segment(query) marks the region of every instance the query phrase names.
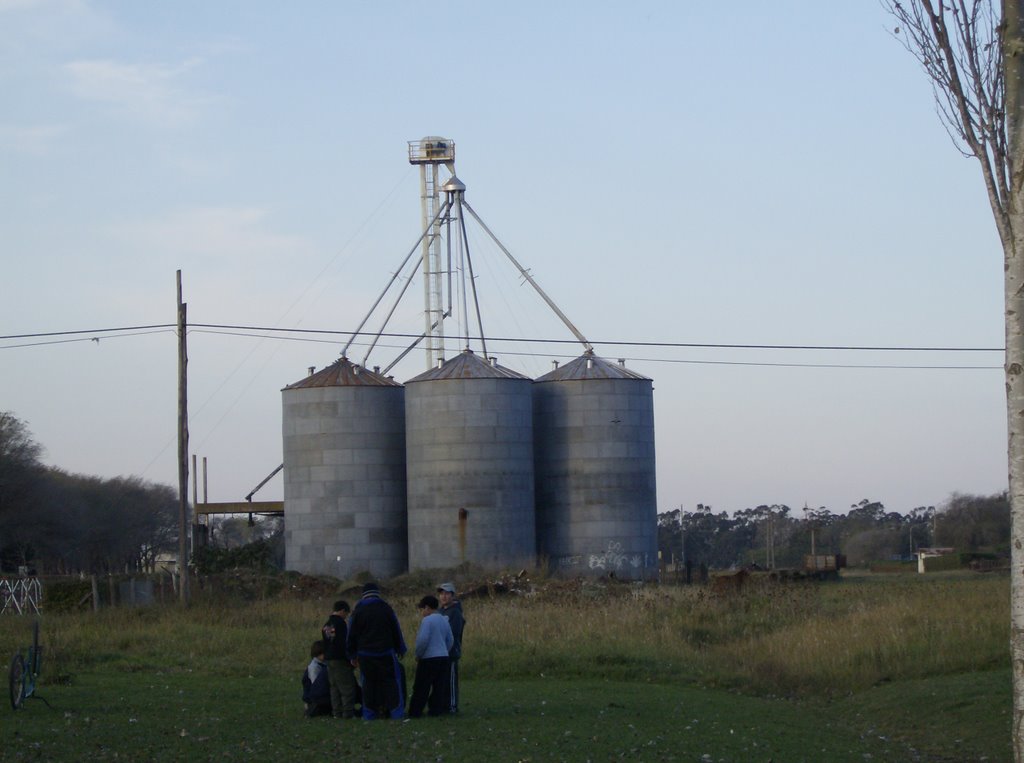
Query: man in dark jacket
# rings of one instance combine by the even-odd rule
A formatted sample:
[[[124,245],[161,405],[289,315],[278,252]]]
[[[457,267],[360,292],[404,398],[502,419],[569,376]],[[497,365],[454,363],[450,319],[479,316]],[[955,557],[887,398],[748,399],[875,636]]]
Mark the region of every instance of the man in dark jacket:
[[[362,675],[362,710],[364,719],[388,718],[402,719],[405,709],[405,692],[404,669],[399,660],[407,650],[399,622],[392,608],[381,598],[378,583],[368,582],[363,587],[362,597],[353,610],[348,629],[347,652],[354,665],[358,665]]]
[[[357,684],[352,666],[347,655],[347,625],[346,618],[350,612],[349,604],[342,599],[334,603],[332,612],[322,629],[325,646],[325,656],[328,672],[332,710],[333,716],[337,718],[353,718],[357,691]]]
[[[437,589],[441,607],[439,613],[448,619],[454,638],[454,642],[450,651],[450,713],[456,713],[458,709],[459,663],[461,656],[463,631],[465,626],[465,619],[460,602],[456,597],[456,590],[454,584],[450,582],[444,582]]]

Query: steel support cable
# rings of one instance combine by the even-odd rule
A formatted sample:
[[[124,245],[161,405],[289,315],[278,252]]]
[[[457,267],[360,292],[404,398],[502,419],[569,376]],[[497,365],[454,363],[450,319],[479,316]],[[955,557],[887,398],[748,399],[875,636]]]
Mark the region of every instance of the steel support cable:
[[[384,370],[381,374],[386,376],[391,370],[396,365],[423,341],[427,336],[427,332],[423,332],[394,359]],[[430,328],[432,332],[438,325],[439,321],[435,321]],[[451,311],[450,311],[442,317],[451,317]]]
[[[456,203],[459,208],[459,221],[468,270],[469,270],[469,280],[478,321],[482,351],[484,359],[488,358],[485,335],[482,324],[482,318],[478,296],[475,284],[475,280],[468,238],[466,231],[464,215],[462,213],[462,208],[464,204],[461,193],[457,193],[456,198]],[[467,338],[468,340],[469,328],[467,324],[466,329]]]
[[[370,344],[363,358],[362,364],[365,368],[370,355],[378,342],[409,287],[413,281],[411,274],[401,289],[387,314],[383,320],[379,330]],[[417,271],[423,260],[422,255],[417,261],[413,268],[413,272]],[[355,337],[353,336],[346,347],[352,344]]]
[[[359,334],[394,282],[405,268],[409,261],[420,245],[428,235],[433,236],[431,229],[448,207],[447,200],[416,241],[412,248],[381,293],[348,341],[343,348],[341,353],[342,357],[346,357],[348,349],[352,342],[353,338]]]
[[[280,317],[279,320],[284,320],[306,296],[314,286],[342,256],[352,243],[395,193],[409,175],[407,170],[401,178],[363,221],[333,257],[309,283]],[[235,366],[206,398],[194,413],[189,414],[189,423],[198,418],[220,392],[253,356],[260,347],[257,343]],[[256,375],[249,374],[249,381],[238,396],[231,402],[227,409],[209,430],[196,448],[201,447],[217,429],[224,418],[228,415],[255,380]],[[165,446],[146,467],[147,472],[168,446]],[[257,373],[261,373],[271,361],[269,357]]]
[[[282,316],[281,320],[292,312],[295,308],[334,265],[342,256],[355,240],[377,215],[406,181],[411,173],[411,168],[404,172],[399,180],[355,230],[326,265],[320,271],[295,299]],[[242,363],[247,362],[248,358],[243,359]],[[297,323],[302,320],[301,315]],[[319,294],[314,300],[319,299]]]
[[[447,263],[447,290],[448,304],[446,314],[442,316],[442,320],[452,315],[453,307],[453,269],[452,265],[451,234],[451,215],[450,213],[445,217],[446,231],[446,235],[445,239],[446,243]]]
[[[464,349],[470,349],[470,321],[468,315],[468,302],[466,264],[466,250],[463,229],[458,229],[456,241],[458,252],[458,263],[459,277],[458,282],[460,311],[458,321],[459,337],[464,340]]]
[[[587,352],[593,352],[593,347],[582,334],[546,293],[527,271],[501,242],[468,203],[463,200],[463,206],[467,209],[477,222],[534,288],[542,298],[584,346]]]
[[[526,306],[515,290],[497,287],[496,292],[496,297],[504,307],[502,317],[510,320],[519,335],[527,335],[521,320],[530,320],[530,330],[539,335],[544,332],[537,329],[537,324],[531,320],[536,311],[532,306]],[[477,262],[487,269],[487,276],[496,284],[500,283],[502,279],[508,277],[506,273],[500,273],[492,266],[493,252],[487,252],[487,256],[478,257]],[[487,245],[493,246],[493,242],[485,237],[481,240],[475,241],[478,253]],[[525,280],[516,270],[516,281],[519,286],[527,285]],[[515,295],[516,305],[512,305],[508,295]],[[530,289],[528,294],[532,297],[537,293]],[[508,259],[499,259],[502,265]],[[477,231],[468,230],[470,236]]]

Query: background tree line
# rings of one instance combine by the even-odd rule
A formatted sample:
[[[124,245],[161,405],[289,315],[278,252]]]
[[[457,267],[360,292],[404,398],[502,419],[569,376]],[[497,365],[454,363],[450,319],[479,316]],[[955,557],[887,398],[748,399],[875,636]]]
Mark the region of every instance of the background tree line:
[[[157,554],[177,548],[177,494],[173,488],[132,477],[102,478],[73,474],[41,464],[42,447],[34,441],[26,425],[11,413],[0,411],[0,568],[7,573],[22,567],[51,574],[125,572],[151,569]]]
[[[50,574],[126,572],[150,570],[158,554],[177,550],[177,494],[173,488],[132,477],[102,478],[73,474],[41,464],[42,447],[33,440],[27,426],[10,412],[0,412],[0,567],[9,573],[23,566]],[[694,511],[672,510],[658,516],[658,542],[663,562],[686,560],[719,569],[754,563],[764,566],[797,567],[813,547],[818,554],[844,553],[851,565],[908,556],[922,546],[951,546],[957,550],[1009,554],[1010,512],[1006,493],[987,496],[954,494],[941,509],[921,506],[906,514],[887,511],[881,502],[864,499],[841,515],[822,508],[794,511],[786,505],[762,505],[730,514],[699,503]],[[272,545],[274,560],[281,562],[281,520],[248,521],[240,517],[213,522],[211,543],[227,548],[265,540]]]
[[[684,561],[719,569],[753,564],[775,567],[800,567],[806,554],[846,554],[849,565],[860,566],[876,561],[910,557],[921,547],[952,547],[959,552],[979,552],[1009,555],[1011,519],[1008,498],[1006,492],[988,496],[953,494],[942,508],[919,506],[907,514],[887,511],[881,502],[864,499],[851,507],[847,514],[836,514],[825,508],[793,510],[787,505],[762,505],[730,514],[699,503],[694,511],[673,510],[658,515],[659,551],[664,562]]]

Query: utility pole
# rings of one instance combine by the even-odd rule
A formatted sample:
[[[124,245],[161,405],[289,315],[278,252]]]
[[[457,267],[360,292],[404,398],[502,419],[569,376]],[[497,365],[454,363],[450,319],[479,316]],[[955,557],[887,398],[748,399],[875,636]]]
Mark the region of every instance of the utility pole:
[[[809,509],[807,502],[805,500],[805,505],[803,509],[805,522],[808,523],[810,530],[810,549],[811,556],[816,556],[816,542],[815,534],[817,517]]]
[[[679,510],[679,522],[681,543],[680,556],[676,567],[677,579],[679,574],[680,565],[685,566],[686,559],[685,556],[685,528],[683,522],[683,505],[681,502]]]
[[[190,599],[188,566],[189,558],[188,532],[189,524],[188,482],[189,478],[188,455],[187,374],[186,320],[187,306],[182,300],[182,291],[181,270],[176,272],[177,290],[178,373],[178,464],[179,486],[179,533],[178,556],[179,587],[180,601],[187,606]]]

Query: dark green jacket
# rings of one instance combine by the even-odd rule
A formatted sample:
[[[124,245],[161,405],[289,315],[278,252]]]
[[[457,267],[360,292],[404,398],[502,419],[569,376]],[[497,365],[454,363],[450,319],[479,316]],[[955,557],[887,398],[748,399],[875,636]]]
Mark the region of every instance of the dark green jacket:
[[[463,632],[466,621],[462,609],[461,604],[458,600],[454,600],[446,607],[442,607],[438,612],[448,619],[454,638],[454,642],[449,655],[452,660],[456,660],[461,657]]]

